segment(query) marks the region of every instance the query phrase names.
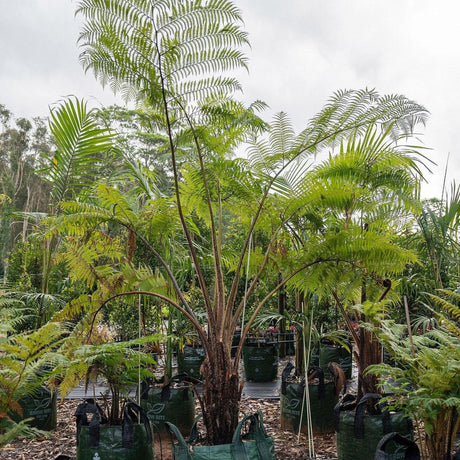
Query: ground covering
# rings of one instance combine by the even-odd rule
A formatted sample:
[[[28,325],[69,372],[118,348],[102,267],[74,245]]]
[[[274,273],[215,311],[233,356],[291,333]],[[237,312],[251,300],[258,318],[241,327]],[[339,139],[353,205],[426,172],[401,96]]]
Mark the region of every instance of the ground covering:
[[[75,456],[76,448],[75,434],[76,430],[74,415],[75,409],[80,400],[63,400],[58,405],[58,421],[57,428],[51,431],[48,437],[43,437],[31,440],[21,439],[4,447],[0,452],[0,459],[5,460],[52,460],[60,454]],[[262,410],[265,424],[268,433],[274,437],[276,455],[279,460],[298,459],[308,459],[307,440],[306,435],[302,434],[299,439],[293,431],[285,431],[280,429],[280,403],[278,399],[243,399],[241,407],[242,415]],[[315,436],[315,446],[318,460],[333,459],[337,458],[335,451],[335,433],[329,433]],[[171,460],[172,458],[169,440],[157,437],[155,441],[156,460]]]

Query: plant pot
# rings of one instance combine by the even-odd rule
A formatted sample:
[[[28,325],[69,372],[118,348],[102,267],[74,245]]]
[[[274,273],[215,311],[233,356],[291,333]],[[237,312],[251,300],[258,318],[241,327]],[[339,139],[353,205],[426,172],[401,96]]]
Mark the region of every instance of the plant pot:
[[[266,382],[276,380],[278,373],[278,365],[279,361],[278,350],[278,344],[276,343],[257,342],[255,343],[247,342],[243,348],[243,361],[246,380],[257,382]]]
[[[105,425],[101,409],[89,400],[79,405],[75,414],[77,418],[77,453],[76,460],[154,460],[153,445],[153,436],[148,418],[142,408],[133,403],[126,403],[124,410],[122,425]],[[92,414],[92,420],[88,420],[87,414]],[[142,421],[138,424],[138,416]]]
[[[183,348],[183,350],[178,352],[177,356],[178,374],[186,374],[192,377],[196,378],[200,378],[201,371],[200,373],[201,366],[206,356],[204,349],[201,347],[196,347],[185,345]]]
[[[404,451],[404,460],[420,460],[420,450],[415,442],[395,432],[391,432],[383,437],[380,441],[377,447],[375,456],[374,460],[393,460],[393,455],[386,450],[394,449],[394,443],[395,443],[403,447]]]
[[[293,330],[289,330],[285,332],[286,351],[286,355],[290,356],[294,356],[295,354],[295,344],[296,342],[295,333]]]
[[[318,366],[319,368],[319,346],[316,346],[311,349],[310,362],[310,366]]]
[[[267,435],[263,424],[262,413],[259,411],[258,413],[244,417],[235,430],[231,444],[226,444],[206,446],[194,446],[191,450],[189,443],[185,441],[179,430],[172,424],[166,423],[168,430],[176,436],[177,442],[173,444],[174,460],[234,460],[238,459],[257,460],[275,460],[275,456],[273,438]],[[249,421],[249,430],[243,438],[241,435],[241,428]]]
[[[377,448],[381,439],[390,432],[396,432],[412,441],[412,422],[401,412],[391,412],[383,409],[379,402],[382,396],[375,394],[366,394],[357,405],[354,396],[346,395],[336,406],[334,410],[337,438],[337,454],[339,460],[374,460]],[[392,455],[393,460],[405,459],[405,446],[395,444],[387,449],[387,453]],[[365,412],[368,401],[376,401],[375,407],[378,414],[369,414]]]
[[[166,432],[165,422],[170,422],[177,426],[183,434],[187,435],[189,434],[195,418],[195,403],[193,390],[190,384],[185,384],[181,386],[171,387],[172,382],[180,383],[182,376],[174,376],[168,384],[164,385],[150,385],[143,383],[143,387],[141,392],[140,405],[145,411],[151,423],[154,432],[162,433]]]
[[[24,419],[33,418],[29,423],[29,425],[42,430],[48,431],[56,428],[57,422],[57,396],[56,391],[51,392],[47,387],[41,386],[33,394],[27,395],[20,399],[18,402],[22,409],[22,415],[15,413],[11,413],[11,418],[17,422]]]
[[[303,401],[305,396],[305,383],[296,383],[287,381],[294,367],[291,363],[288,363],[283,372],[282,377],[280,403],[281,411],[281,429],[290,429],[297,433],[299,429],[303,432],[307,432],[307,411]],[[323,371],[319,368],[319,377],[315,383],[309,383],[308,388],[310,403],[312,428],[315,433],[321,433],[330,431],[334,431],[334,408],[338,401],[338,398],[335,385],[333,381],[325,382]]]
[[[319,366],[324,369],[325,379],[331,379],[332,377],[328,369],[328,363],[335,362],[341,366],[344,372],[347,379],[351,379],[352,373],[352,354],[343,347],[339,345],[330,343],[320,342],[319,349]]]

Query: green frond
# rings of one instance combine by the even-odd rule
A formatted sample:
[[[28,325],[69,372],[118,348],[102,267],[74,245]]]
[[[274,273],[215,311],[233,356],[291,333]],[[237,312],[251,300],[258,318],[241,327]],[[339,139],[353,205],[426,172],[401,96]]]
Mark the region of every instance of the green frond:
[[[80,58],[86,70],[91,69],[103,84],[110,84],[114,91],[123,91],[130,95],[134,89],[137,97],[159,103],[163,91],[171,104],[176,100],[191,101],[202,99],[216,91],[232,92],[240,88],[236,79],[224,77],[227,71],[247,66],[247,59],[239,48],[247,44],[247,34],[239,27],[242,21],[239,10],[229,0],[191,0],[187,1],[171,0],[148,2],[144,0],[135,0],[121,4],[117,1],[85,0],[78,3],[77,12],[86,18],[79,40],[82,51]],[[213,74],[222,75],[216,78]]]
[[[102,154],[111,148],[113,135],[106,130],[98,127],[94,119],[94,111],[88,111],[86,103],[75,98],[69,98],[51,110],[50,130],[56,143],[56,151],[53,158],[47,159],[46,171],[48,180],[53,184],[52,197],[56,205],[66,198],[73,197],[81,190],[91,185],[96,178],[98,164],[102,159]]]
[[[362,90],[344,90],[336,92],[322,110],[310,120],[308,127],[298,136],[298,151],[307,150],[314,153],[327,146],[338,146],[342,140],[356,133],[364,134],[369,124],[376,124],[381,125],[383,130],[390,128],[390,135],[395,139],[399,139],[401,135],[410,135],[418,124],[424,124],[428,115],[427,109],[401,95],[390,95],[380,96],[376,91],[366,89]]]
[[[46,435],[46,432],[30,426],[29,423],[32,419],[21,420],[19,423],[13,422],[12,420],[5,418],[0,418],[0,448],[20,437],[29,438],[33,438]]]

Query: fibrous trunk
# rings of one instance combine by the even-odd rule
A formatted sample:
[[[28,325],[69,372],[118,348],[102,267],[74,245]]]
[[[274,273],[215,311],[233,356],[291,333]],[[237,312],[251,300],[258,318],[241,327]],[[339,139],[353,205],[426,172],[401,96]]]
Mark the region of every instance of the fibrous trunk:
[[[378,384],[378,378],[373,374],[363,375],[365,370],[371,365],[381,363],[381,347],[376,337],[364,328],[360,328],[360,343],[358,349],[358,358],[357,362],[358,370],[358,399],[362,398],[363,394],[372,393],[379,393]]]
[[[203,378],[203,417],[207,433],[208,443],[212,445],[231,443],[232,437],[238,423],[238,419],[242,387],[240,386],[238,373],[233,366],[229,347],[224,347],[222,342],[218,342],[208,355],[202,366]]]

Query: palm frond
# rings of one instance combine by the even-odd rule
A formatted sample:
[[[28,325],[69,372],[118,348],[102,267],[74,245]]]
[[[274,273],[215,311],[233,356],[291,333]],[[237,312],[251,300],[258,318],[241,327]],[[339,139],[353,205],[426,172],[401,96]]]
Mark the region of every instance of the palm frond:
[[[66,198],[73,197],[82,189],[89,186],[96,178],[96,167],[102,159],[102,154],[111,148],[112,134],[106,130],[98,127],[93,117],[94,111],[88,111],[86,102],[73,98],[69,98],[51,110],[50,130],[56,143],[56,151],[53,158],[48,159],[48,164],[46,168],[47,178],[53,185],[52,195],[54,203],[58,204]]]

